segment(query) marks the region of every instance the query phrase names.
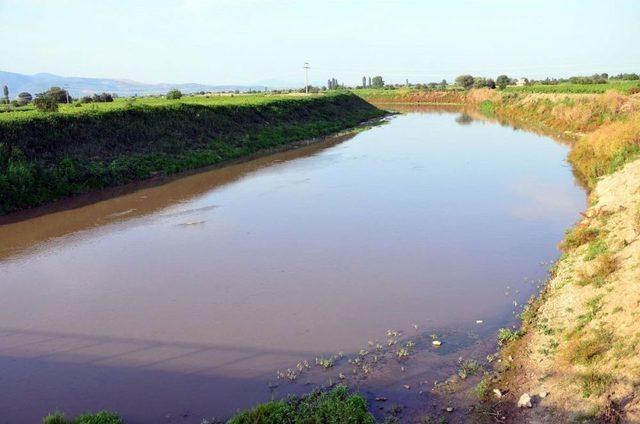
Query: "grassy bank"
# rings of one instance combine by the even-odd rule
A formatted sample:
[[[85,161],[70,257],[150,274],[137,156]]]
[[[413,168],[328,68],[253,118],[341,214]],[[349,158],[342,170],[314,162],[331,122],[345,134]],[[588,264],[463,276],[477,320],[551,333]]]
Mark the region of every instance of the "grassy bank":
[[[75,194],[145,179],[158,174],[170,174],[243,157],[262,150],[284,145],[296,141],[326,135],[353,127],[366,120],[381,116],[383,112],[353,94],[343,94],[308,97],[287,97],[247,96],[244,103],[233,100],[219,100],[159,101],[153,104],[109,105],[101,108],[45,114],[38,112],[10,112],[0,122],[0,214],[34,206]]]

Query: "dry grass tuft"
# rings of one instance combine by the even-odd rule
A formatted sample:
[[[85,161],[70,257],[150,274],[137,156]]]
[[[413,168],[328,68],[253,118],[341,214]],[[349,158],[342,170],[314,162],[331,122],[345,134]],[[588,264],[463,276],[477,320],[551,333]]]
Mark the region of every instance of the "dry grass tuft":
[[[599,236],[600,232],[597,228],[591,228],[585,224],[577,225],[566,233],[565,238],[560,244],[560,249],[564,252],[571,250],[590,242],[594,240]]]

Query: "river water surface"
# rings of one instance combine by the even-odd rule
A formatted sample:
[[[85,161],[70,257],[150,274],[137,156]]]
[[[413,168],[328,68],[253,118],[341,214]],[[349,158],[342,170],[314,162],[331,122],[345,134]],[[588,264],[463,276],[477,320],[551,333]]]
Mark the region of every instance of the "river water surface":
[[[557,256],[556,244],[586,204],[584,192],[575,182],[566,160],[567,147],[549,138],[489,122],[475,121],[458,112],[414,112],[393,117],[387,123],[350,137],[332,139],[303,148],[189,176],[96,203],[34,217],[14,215],[0,229],[0,422],[17,423],[33,422],[57,408],[72,415],[88,410],[118,410],[130,423],[199,422],[205,417],[223,417],[259,401],[303,390],[300,384],[276,380],[276,372],[322,355],[357,352],[371,340],[384,340],[388,328],[411,334],[473,331],[478,341],[495,340],[495,328],[513,323],[514,301],[521,305],[535,290],[535,282],[545,277],[546,263]],[[442,367],[442,354],[421,361],[420,378],[427,378]],[[387,373],[383,391],[403,382],[395,373]]]

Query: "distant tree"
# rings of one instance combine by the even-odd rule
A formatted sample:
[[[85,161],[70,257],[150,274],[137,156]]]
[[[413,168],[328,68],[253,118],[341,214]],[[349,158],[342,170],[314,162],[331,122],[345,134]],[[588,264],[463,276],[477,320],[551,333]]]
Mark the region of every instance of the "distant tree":
[[[496,83],[499,88],[499,89],[504,90],[510,82],[511,81],[509,77],[508,76],[503,74],[503,75],[498,76],[496,79]]]
[[[382,76],[374,76],[371,80],[371,86],[375,88],[380,88],[384,87],[385,84]]]
[[[111,94],[109,93],[104,92],[100,94],[97,94],[97,93],[93,95],[92,100],[94,102],[113,102],[113,98]]]
[[[474,77],[473,87],[476,88],[483,88],[487,86],[487,82],[486,78],[482,77]]]
[[[7,85],[4,85],[3,88],[3,95],[4,103],[8,104],[9,102],[9,90]]]
[[[487,87],[491,89],[495,89],[496,88],[496,84],[494,80],[490,78],[486,80],[486,87]]]
[[[365,88],[366,88],[366,78],[364,75],[362,78],[362,87]]]
[[[49,112],[56,112],[58,109],[58,101],[54,96],[50,95],[38,95],[33,101],[34,106],[40,111]]]
[[[42,93],[36,94],[36,98],[41,97],[51,97],[55,99],[57,103],[64,103],[71,102],[73,98],[69,95],[68,91],[56,86],[53,86],[48,90]]]
[[[180,99],[182,96],[182,94],[180,90],[176,89],[173,89],[168,92],[167,91],[166,98],[169,99],[173,100]]]
[[[407,78],[405,84],[408,88],[410,84],[409,85],[409,81]]]
[[[443,89],[447,87],[448,84],[446,80],[444,78],[441,82],[441,86]]]
[[[33,100],[33,98],[31,94],[27,92],[22,92],[18,94],[18,98],[19,102],[23,105],[25,105],[29,103]]]
[[[372,80],[370,76],[368,78],[368,87],[371,87],[372,85]]]
[[[470,89],[474,84],[474,80],[473,76],[466,74],[457,77],[455,81],[460,86],[461,86],[466,89]]]

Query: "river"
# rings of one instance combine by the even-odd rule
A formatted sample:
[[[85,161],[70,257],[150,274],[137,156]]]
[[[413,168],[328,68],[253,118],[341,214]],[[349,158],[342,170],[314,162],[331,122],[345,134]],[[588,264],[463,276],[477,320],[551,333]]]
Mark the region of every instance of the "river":
[[[304,390],[306,385],[278,380],[276,373],[307,359],[313,368],[314,358],[344,352],[345,357],[385,338],[389,328],[417,338],[436,332],[443,341],[442,350],[423,357],[412,376],[426,379],[449,372],[443,360],[456,357],[469,344],[495,345],[495,329],[513,323],[514,305],[522,305],[545,277],[548,264],[559,255],[555,245],[585,207],[585,192],[576,182],[566,161],[568,147],[547,137],[482,120],[473,119],[457,110],[414,110],[355,135],[332,138],[302,148],[130,190],[119,195],[82,203],[64,202],[44,214],[24,213],[3,218],[0,236],[0,423],[37,422],[44,414],[57,409],[73,414],[104,409],[119,411],[130,423],[200,423],[204,417],[226,418],[236,410],[270,398]],[[383,372],[385,383],[366,388],[392,397],[404,382],[397,372]],[[455,334],[473,334],[468,344]]]

